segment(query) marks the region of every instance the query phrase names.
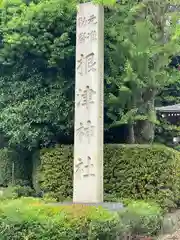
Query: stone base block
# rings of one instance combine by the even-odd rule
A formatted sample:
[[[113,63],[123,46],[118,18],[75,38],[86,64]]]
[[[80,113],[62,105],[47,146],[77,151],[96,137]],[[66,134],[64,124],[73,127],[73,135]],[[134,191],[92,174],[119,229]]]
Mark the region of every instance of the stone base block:
[[[52,203],[48,205],[50,205],[59,206],[57,205],[61,206],[76,205],[93,206],[98,207],[100,206],[110,211],[114,211],[116,212],[122,210],[124,207],[122,203],[112,202],[95,203],[81,203],[77,202],[79,203],[69,202],[64,202],[62,203]]]

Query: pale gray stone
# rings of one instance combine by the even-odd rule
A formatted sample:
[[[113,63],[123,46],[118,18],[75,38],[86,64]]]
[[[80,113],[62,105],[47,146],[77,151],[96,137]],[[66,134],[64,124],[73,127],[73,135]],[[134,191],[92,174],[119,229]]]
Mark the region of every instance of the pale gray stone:
[[[117,212],[123,209],[124,207],[122,203],[113,202],[109,202],[95,203],[77,203],[77,204],[70,202],[64,202],[62,203],[51,203],[47,205],[49,205],[62,206],[60,205],[65,206],[67,206],[75,204],[76,205],[80,205],[89,206],[100,207],[100,206],[104,208],[105,209],[110,210],[108,211],[113,211]]]
[[[104,11],[103,7],[99,5],[95,5],[90,2],[79,5],[77,15],[76,42],[76,76],[75,99],[75,113],[74,146],[74,173],[73,196],[73,202],[94,203],[103,202],[103,108],[104,64]]]

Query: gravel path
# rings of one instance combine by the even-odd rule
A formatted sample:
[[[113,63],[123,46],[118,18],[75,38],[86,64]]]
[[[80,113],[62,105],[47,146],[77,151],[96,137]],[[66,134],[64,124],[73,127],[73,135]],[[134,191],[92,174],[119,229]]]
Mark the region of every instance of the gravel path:
[[[175,233],[171,234],[167,235],[169,234],[162,236],[158,237],[158,239],[156,240],[180,240],[180,230],[176,231]]]
[[[180,240],[180,211],[179,209],[173,213],[170,213],[165,216],[163,224],[161,231],[162,235],[161,235],[156,239],[159,240]]]

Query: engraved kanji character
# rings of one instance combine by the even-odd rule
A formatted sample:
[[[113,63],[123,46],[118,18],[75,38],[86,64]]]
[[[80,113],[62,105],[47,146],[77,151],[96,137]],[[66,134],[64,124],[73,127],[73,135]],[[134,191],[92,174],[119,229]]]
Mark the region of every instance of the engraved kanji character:
[[[92,24],[90,23],[96,24],[97,23],[96,18],[97,17],[93,14],[89,16],[88,21],[87,19],[88,24]]]
[[[96,54],[93,53],[91,53],[87,55],[86,58],[86,73],[92,71],[94,72],[96,69],[95,67],[96,63],[94,59],[94,55]]]
[[[95,176],[95,175],[92,170],[94,167],[94,165],[90,162],[92,162],[91,157],[88,156],[87,159],[87,163],[84,167],[86,173],[83,174],[84,177]]]
[[[85,73],[86,74],[91,71],[95,71],[96,69],[95,67],[96,63],[94,59],[94,55],[95,55],[93,52],[84,57],[84,54],[82,54],[81,53],[80,58],[81,59],[77,60],[77,69],[78,73],[82,76]]]
[[[86,86],[86,88],[83,92],[82,89],[79,89],[79,92],[77,93],[77,97],[80,97],[78,102],[77,104],[78,106],[83,105],[81,106],[86,106],[87,110],[89,107],[89,105],[94,103],[93,98],[93,96],[96,92],[88,86]]]
[[[79,157],[77,161],[79,162],[75,165],[75,173],[81,174],[81,173],[83,170],[83,160],[80,158]]]
[[[93,31],[92,31],[88,34],[91,41],[97,40],[97,34],[95,30]]]
[[[76,135],[79,136],[80,143],[82,141],[84,137],[86,137],[88,141],[89,144],[92,136],[93,136],[94,132],[93,129],[94,131],[94,127],[95,126],[91,125],[91,121],[89,120],[88,119],[87,124],[85,128],[82,122],[81,121],[80,126],[76,131]]]
[[[78,60],[77,61],[77,69],[79,74],[82,75],[83,75],[83,59],[84,55],[83,54],[79,55],[82,57]]]
[[[89,119],[87,122],[87,127],[84,128],[85,135],[87,138],[89,144],[91,140],[91,138],[94,134],[94,127],[95,126],[91,125],[91,121]]]
[[[79,17],[78,20],[78,26],[81,27],[86,26],[87,22],[87,21],[85,17]]]
[[[76,132],[79,137],[80,142],[81,142],[85,134],[84,129],[83,123],[81,122],[80,121],[80,126],[76,131]]]
[[[78,43],[84,43],[86,38],[86,33],[82,32],[84,33],[80,33],[78,37]]]

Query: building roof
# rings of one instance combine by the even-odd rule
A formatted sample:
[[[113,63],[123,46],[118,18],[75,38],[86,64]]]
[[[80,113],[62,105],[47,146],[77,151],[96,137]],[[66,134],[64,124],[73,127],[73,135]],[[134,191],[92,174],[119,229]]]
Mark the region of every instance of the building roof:
[[[163,107],[157,107],[156,110],[162,112],[180,112],[180,104],[174,104],[176,105],[172,105]]]

